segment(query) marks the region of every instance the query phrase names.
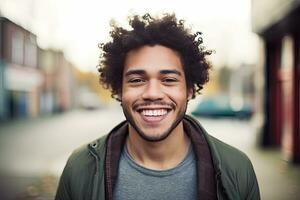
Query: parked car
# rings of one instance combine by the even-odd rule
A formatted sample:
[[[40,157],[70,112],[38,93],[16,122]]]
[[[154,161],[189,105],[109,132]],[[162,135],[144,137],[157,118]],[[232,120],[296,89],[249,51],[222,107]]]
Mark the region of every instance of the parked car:
[[[250,104],[243,103],[242,105],[239,103],[234,104],[229,96],[225,95],[217,95],[213,96],[203,97],[203,98],[192,112],[192,114],[196,116],[207,117],[229,117],[236,118],[247,119],[251,117],[253,112],[252,108]]]
[[[92,92],[82,92],[79,97],[79,104],[81,108],[88,110],[94,110],[102,108],[103,106],[100,99],[96,93]]]

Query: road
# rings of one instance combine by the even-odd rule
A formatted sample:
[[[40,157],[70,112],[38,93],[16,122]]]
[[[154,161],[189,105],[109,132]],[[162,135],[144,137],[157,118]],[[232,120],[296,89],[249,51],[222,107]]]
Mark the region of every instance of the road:
[[[74,149],[95,139],[106,133],[119,122],[124,119],[119,109],[105,109],[97,111],[93,111],[77,110],[62,114],[27,120],[21,120],[7,123],[0,125],[0,173],[2,185],[0,192],[7,200],[17,193],[21,193],[24,188],[30,190],[32,184],[37,181],[35,177],[57,177],[60,175],[68,157]]]
[[[1,199],[32,199],[36,197],[44,195],[44,199],[52,199],[57,185],[57,179],[60,175],[68,157],[74,149],[95,139],[108,132],[111,128],[124,119],[122,112],[117,108],[94,111],[77,110],[58,115],[44,117],[27,120],[22,120],[5,123],[0,125],[0,189]],[[262,199],[299,199],[300,194],[298,190],[300,187],[300,168],[289,164],[281,160],[280,152],[272,150],[261,150],[255,146],[255,138],[250,121],[215,119],[199,119],[208,132],[218,138],[232,145],[245,152],[252,161],[257,175],[262,195]]]

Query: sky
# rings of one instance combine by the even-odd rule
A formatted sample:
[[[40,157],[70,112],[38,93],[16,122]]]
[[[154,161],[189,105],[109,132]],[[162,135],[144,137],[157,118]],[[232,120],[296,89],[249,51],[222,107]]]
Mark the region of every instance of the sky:
[[[161,0],[142,1],[140,0],[76,0],[0,0],[0,11],[2,15],[36,34],[39,46],[43,48],[53,48],[63,50],[67,59],[69,60],[79,68],[86,71],[95,71],[99,59],[100,51],[98,47],[99,43],[109,41],[110,20],[114,19],[121,25],[126,25],[128,15],[149,13],[155,15],[159,15],[166,12],[175,13],[179,19],[184,19],[194,32],[199,31],[203,33],[204,46],[208,49],[215,50],[215,53],[210,57],[215,67],[226,66],[234,68],[243,63],[252,64],[256,62],[257,36],[251,32],[250,19],[250,0]]]

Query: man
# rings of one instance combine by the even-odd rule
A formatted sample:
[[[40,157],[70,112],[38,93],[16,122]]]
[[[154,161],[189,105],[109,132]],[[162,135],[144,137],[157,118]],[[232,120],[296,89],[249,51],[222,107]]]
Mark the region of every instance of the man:
[[[141,199],[145,200],[152,199],[230,199],[234,200],[243,199],[260,199],[259,190],[255,174],[251,163],[245,154],[207,134],[198,122],[185,114],[188,101],[194,97],[208,80],[210,65],[206,58],[211,52],[206,50],[202,45],[201,33],[191,34],[190,30],[184,27],[184,21],[178,21],[174,15],[165,15],[161,18],[154,19],[148,14],[142,17],[135,16],[128,21],[133,29],[127,30],[114,24],[111,33],[112,41],[101,45],[103,52],[100,63],[100,80],[107,88],[111,89],[113,96],[120,101],[126,120],[118,125],[107,135],[75,151],[70,157],[63,172],[55,199],[68,200]]]

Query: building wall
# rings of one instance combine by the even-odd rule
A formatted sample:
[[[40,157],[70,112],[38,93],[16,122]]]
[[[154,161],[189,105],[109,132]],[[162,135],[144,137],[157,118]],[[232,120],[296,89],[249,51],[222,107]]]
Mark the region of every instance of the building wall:
[[[259,9],[251,13],[268,13],[265,18],[259,18],[260,14],[252,18],[254,26],[253,30],[260,35],[263,45],[264,52],[261,59],[265,61],[259,67],[264,70],[264,79],[265,85],[262,92],[258,89],[257,95],[263,95],[264,100],[262,105],[264,109],[260,112],[264,116],[260,131],[261,135],[260,142],[263,146],[273,146],[281,148],[283,159],[294,162],[300,162],[300,138],[299,115],[300,111],[299,106],[299,97],[300,83],[299,85],[300,51],[300,6],[299,1],[290,1],[282,2],[281,0],[269,1],[263,1],[265,5],[260,7],[262,1],[252,0],[253,8]]]
[[[3,120],[25,117],[35,117],[44,114],[50,114],[56,111],[65,111],[72,108],[74,85],[74,76],[72,72],[72,64],[66,60],[62,51],[50,49],[44,50],[40,48],[37,43],[37,38],[34,34],[4,17],[0,17],[0,93],[0,119]]]
[[[37,116],[39,112],[39,102],[35,100],[39,93],[39,89],[42,81],[42,77],[40,72],[37,68],[37,49],[36,36],[20,26],[5,18],[1,17],[1,43],[2,51],[1,55],[3,75],[3,83],[5,104],[4,108],[5,118],[13,118],[24,117]]]
[[[6,97],[5,84],[4,86],[5,82],[5,79],[4,74],[5,66],[3,61],[1,59],[0,62],[0,120],[4,120],[5,119],[7,115],[7,111],[5,107],[6,107]]]
[[[258,56],[258,61],[255,66],[254,69],[254,89],[255,93],[254,102],[255,114],[253,117],[253,124],[256,136],[257,143],[259,146],[263,146],[265,141],[264,137],[265,135],[263,132],[266,120],[265,111],[266,100],[265,95],[266,81],[265,76],[266,78],[265,62],[266,64],[265,51],[265,44],[264,40],[260,38],[258,47],[257,52]]]
[[[257,33],[261,33],[265,31],[270,27],[281,21],[284,18],[295,8],[299,6],[300,2],[299,0],[252,0],[251,8],[252,22],[252,27],[253,31]]]
[[[59,112],[68,110],[72,108],[73,103],[74,81],[74,77],[72,69],[72,64],[65,59],[63,52],[50,49],[45,50],[41,50],[40,55],[40,65],[44,75],[44,80],[42,98],[42,109],[45,113],[54,112]]]
[[[3,44],[3,59],[8,63],[12,63],[29,67],[36,68],[37,66],[37,47],[36,36],[28,31],[8,20],[5,20],[3,26],[2,34]]]

